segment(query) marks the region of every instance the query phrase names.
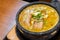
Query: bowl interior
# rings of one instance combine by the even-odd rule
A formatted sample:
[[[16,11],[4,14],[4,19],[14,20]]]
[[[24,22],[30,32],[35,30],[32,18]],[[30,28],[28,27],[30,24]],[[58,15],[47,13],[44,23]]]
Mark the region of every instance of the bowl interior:
[[[17,22],[16,20],[18,27],[18,29],[23,31],[24,32],[28,33],[29,34],[40,35],[41,33],[41,35],[53,32],[53,31],[57,30],[59,23],[60,22],[57,23],[55,27],[50,30],[43,32],[32,32],[25,29],[21,26],[18,19],[19,19],[19,16],[22,11],[27,7],[38,4],[42,4],[47,5],[53,8],[59,13],[55,7],[49,3],[47,2],[33,2],[33,3],[25,5],[19,10],[16,18],[17,18]]]

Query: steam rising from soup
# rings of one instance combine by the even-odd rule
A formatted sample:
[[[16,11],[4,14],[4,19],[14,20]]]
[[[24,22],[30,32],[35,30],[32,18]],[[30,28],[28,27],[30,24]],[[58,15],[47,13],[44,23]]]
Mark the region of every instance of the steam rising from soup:
[[[55,27],[59,20],[59,16],[56,10],[53,8],[47,5],[42,4],[38,4],[36,5],[32,5],[27,7],[23,10],[19,16],[19,22],[22,27],[27,30],[33,32],[42,32],[47,31]]]

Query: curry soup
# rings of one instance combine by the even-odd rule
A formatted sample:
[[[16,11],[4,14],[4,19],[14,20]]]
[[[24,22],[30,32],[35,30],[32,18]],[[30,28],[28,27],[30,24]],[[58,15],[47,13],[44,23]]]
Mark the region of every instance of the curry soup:
[[[19,22],[22,27],[27,30],[33,32],[44,32],[49,30],[55,27],[59,20],[59,16],[57,11],[53,8],[47,5],[42,4],[39,4],[35,5],[29,6],[24,9],[19,16]]]

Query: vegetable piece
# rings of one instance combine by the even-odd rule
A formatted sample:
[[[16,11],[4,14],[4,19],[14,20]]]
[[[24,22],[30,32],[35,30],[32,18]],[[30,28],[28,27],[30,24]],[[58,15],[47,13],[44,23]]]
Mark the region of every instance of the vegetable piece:
[[[41,17],[42,19],[42,14],[39,12],[36,13],[37,15],[32,14],[32,18],[39,20]]]
[[[44,15],[44,18],[47,18],[48,16],[49,15]]]

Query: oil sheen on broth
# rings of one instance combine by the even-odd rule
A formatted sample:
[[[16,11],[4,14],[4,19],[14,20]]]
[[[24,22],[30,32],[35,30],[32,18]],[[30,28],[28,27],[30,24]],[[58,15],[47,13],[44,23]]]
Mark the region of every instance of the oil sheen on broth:
[[[41,4],[35,4],[37,5],[32,5],[27,7],[20,13],[19,18],[20,25],[25,29],[32,32],[44,32],[49,30],[55,27],[59,20],[59,16],[56,10],[53,8],[47,5]]]

